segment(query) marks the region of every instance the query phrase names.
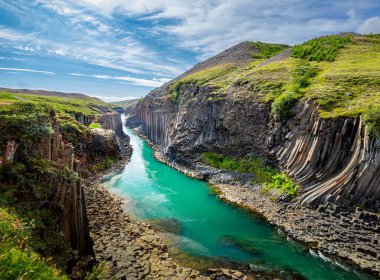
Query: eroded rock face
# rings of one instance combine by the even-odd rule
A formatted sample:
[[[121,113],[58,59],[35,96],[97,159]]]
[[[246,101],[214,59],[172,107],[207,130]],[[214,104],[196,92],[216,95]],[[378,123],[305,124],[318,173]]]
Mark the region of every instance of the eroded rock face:
[[[116,157],[120,156],[121,152],[121,143],[116,135],[115,131],[109,129],[105,129],[99,128],[101,129],[91,129],[90,134],[86,140],[86,146],[87,154],[92,158],[96,158],[100,156],[104,157],[108,156],[112,157]]]
[[[269,121],[269,107],[265,104],[247,100],[235,100],[227,96],[222,99],[214,99],[209,93],[209,89],[196,86],[192,86],[181,92],[181,102],[177,104],[164,97],[157,97],[156,93],[146,98],[144,102],[138,104],[137,109],[143,131],[153,143],[161,147],[168,157],[180,161],[186,157],[192,158],[196,154],[210,150],[235,155],[243,155],[249,153],[266,153],[267,149],[265,144],[266,128]]]
[[[321,119],[318,115],[316,106],[310,102],[299,106],[297,115],[285,124],[274,123],[268,138],[268,143],[279,162],[285,169],[289,175],[296,179],[303,188],[304,192],[298,200],[300,204],[311,207],[315,207],[328,201],[344,206],[357,206],[378,211],[380,207],[380,139],[373,139],[366,134],[363,122],[360,118]]]
[[[109,130],[113,130],[116,134],[116,136],[122,139],[126,136],[123,131],[123,125],[121,119],[121,115],[118,113],[111,113],[109,114],[105,114],[98,116],[98,121],[102,126],[104,128]]]
[[[0,151],[0,167],[2,167],[8,164],[13,162],[18,146],[18,145],[15,141],[11,140],[9,141],[7,141],[7,142],[3,150],[4,151]]]

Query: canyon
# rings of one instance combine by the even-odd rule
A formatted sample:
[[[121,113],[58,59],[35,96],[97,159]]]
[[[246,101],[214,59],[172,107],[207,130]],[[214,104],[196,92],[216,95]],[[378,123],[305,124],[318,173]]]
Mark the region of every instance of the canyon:
[[[247,42],[238,45],[196,66],[173,81],[151,92],[139,103],[127,124],[138,129],[156,147],[158,156],[163,161],[191,176],[208,181],[220,189],[222,198],[232,202],[247,206],[254,211],[259,212],[274,224],[284,228],[287,234],[331,256],[346,259],[377,275],[380,271],[380,246],[379,242],[380,216],[380,138],[366,129],[363,115],[328,117],[324,116],[340,109],[337,102],[331,111],[316,97],[303,97],[290,110],[291,117],[285,120],[273,115],[270,102],[263,101],[263,94],[272,94],[278,83],[286,83],[286,65],[298,59],[292,58],[288,50],[258,63],[250,55],[257,52],[257,47]],[[264,186],[256,183],[251,175],[209,167],[201,158],[206,151],[237,158],[249,155],[263,158],[265,164],[281,169],[300,186],[297,197],[293,200],[286,194],[273,190],[263,192]],[[367,44],[366,39],[353,34],[358,43]],[[339,76],[341,84],[348,78],[348,69],[343,76]],[[307,87],[313,88],[313,80],[323,79],[317,75]],[[330,70],[323,70],[325,80]],[[351,92],[355,87],[347,87],[346,91]],[[315,64],[317,68],[327,64]],[[353,93],[346,93],[348,99]],[[259,88],[258,82],[265,87]],[[263,73],[269,73],[263,79]],[[373,49],[378,51],[378,45]]]

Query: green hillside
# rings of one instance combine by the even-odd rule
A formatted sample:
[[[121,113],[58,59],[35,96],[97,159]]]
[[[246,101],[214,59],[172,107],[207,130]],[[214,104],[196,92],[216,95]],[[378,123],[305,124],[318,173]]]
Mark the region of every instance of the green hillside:
[[[343,34],[317,38],[294,47],[287,53],[279,53],[287,47],[277,44],[251,43],[259,48],[259,53],[252,53],[252,61],[243,66],[232,63],[214,65],[208,68],[188,75],[172,83],[168,97],[178,102],[181,90],[186,90],[186,86],[193,85],[206,86],[210,88],[213,94],[210,99],[223,99],[228,94],[236,99],[252,98],[259,102],[272,102],[272,112],[278,117],[284,120],[292,116],[290,110],[299,100],[313,99],[318,105],[321,118],[350,117],[363,116],[369,130],[380,136],[380,34],[367,35]]]
[[[114,105],[115,106],[121,107],[125,109],[133,107],[138,103],[140,99],[127,99],[129,100],[125,100],[116,102],[111,102],[110,104]]]

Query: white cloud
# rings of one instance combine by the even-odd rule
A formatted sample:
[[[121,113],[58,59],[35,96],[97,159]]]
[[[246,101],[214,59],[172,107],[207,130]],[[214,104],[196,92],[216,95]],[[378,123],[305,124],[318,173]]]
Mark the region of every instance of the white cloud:
[[[13,71],[25,72],[40,73],[50,75],[55,75],[56,73],[48,71],[36,70],[32,69],[16,68],[12,68],[0,67],[0,70]]]
[[[95,97],[100,99],[106,102],[111,102],[122,101],[127,100],[136,99],[136,97],[124,96],[126,97],[110,96],[93,95],[90,96]]]
[[[24,38],[25,37],[21,34],[17,33],[10,29],[2,28],[0,26],[0,38],[3,39],[14,41],[16,41]]]
[[[375,16],[377,17],[372,17],[364,21],[364,22],[357,30],[357,32],[364,34],[367,34],[372,33],[376,34],[380,33],[380,16]]]
[[[176,20],[174,24],[157,25],[152,32],[177,37],[176,43],[178,47],[199,53],[199,59],[203,59],[219,52],[233,45],[246,40],[258,40],[272,42],[279,42],[291,44],[299,43],[312,37],[339,32],[355,31],[360,23],[357,10],[374,8],[377,4],[370,0],[354,1],[317,1],[291,0],[287,1],[277,0],[260,1],[244,0],[214,0],[210,1],[198,0],[189,1],[185,0],[158,0],[154,1],[148,0],[115,0],[111,1],[103,0],[79,0],[80,5],[110,18],[114,13],[123,14],[131,17],[159,22],[164,19],[172,19]]]
[[[100,79],[106,79],[123,81],[123,83],[141,86],[150,87],[158,87],[164,84],[165,83],[170,81],[170,79],[164,78],[156,78],[152,79],[152,80],[139,78],[126,76],[114,76],[99,74],[93,75],[77,73],[69,73],[69,75],[76,76],[90,77]]]

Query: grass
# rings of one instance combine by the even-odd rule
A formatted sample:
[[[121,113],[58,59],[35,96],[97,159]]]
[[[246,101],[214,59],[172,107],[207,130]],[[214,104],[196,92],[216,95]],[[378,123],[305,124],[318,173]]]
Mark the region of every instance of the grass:
[[[375,137],[380,137],[380,106],[378,105],[376,106],[370,105],[369,109],[368,109],[364,115],[364,122],[366,126],[366,128],[369,134]]]
[[[4,106],[0,106],[0,145],[4,145],[9,140],[14,140],[23,145],[30,145],[36,142],[43,137],[52,133],[52,129],[50,120],[55,114],[53,108],[47,105],[40,105],[40,104],[21,102],[23,103],[15,103]]]
[[[374,115],[373,110],[380,105],[380,77],[378,74],[380,70],[380,38],[375,37],[354,37],[351,44],[341,50],[339,55],[334,62],[320,62],[321,72],[314,80],[306,93],[306,97],[314,100],[320,105],[320,109],[319,113],[322,118],[355,117],[359,115]]]
[[[89,126],[90,129],[96,129],[101,128],[101,125],[98,123],[91,123]]]
[[[257,42],[253,42],[250,44],[258,50],[258,51],[251,54],[252,59],[253,58],[260,59],[268,59],[281,52],[289,48],[290,47],[285,45],[279,44],[264,43],[259,41]]]
[[[90,97],[71,97],[51,96],[45,95],[27,94],[8,92],[0,92],[0,104],[24,103],[26,102],[41,105],[46,105],[54,108],[58,112],[62,113],[75,114],[82,114],[88,116],[101,113],[104,108],[111,108],[108,104],[98,99]]]
[[[293,71],[293,77],[292,82],[289,87],[287,91],[277,96],[273,101],[271,105],[272,113],[281,120],[285,120],[289,119],[294,116],[291,110],[298,102],[300,98],[304,95],[305,89],[311,84],[311,80],[316,77],[319,71],[318,67],[302,61],[298,63]]]
[[[272,189],[276,189],[282,194],[287,194],[293,199],[297,194],[298,185],[293,182],[287,175],[265,165],[262,159],[256,157],[256,158],[247,157],[245,158],[236,158],[230,157],[220,154],[207,152],[203,153],[201,157],[204,163],[219,169],[223,169],[236,172],[243,173],[249,173],[255,176],[255,183],[259,183],[264,185],[264,191]]]
[[[334,61],[339,53],[340,49],[344,48],[347,44],[351,42],[351,36],[343,36],[336,35],[332,36],[326,36],[310,40],[302,44],[295,46],[292,51],[292,56],[298,58],[306,59],[310,61]]]
[[[30,224],[25,222],[15,213],[11,210],[0,206],[0,279],[8,280],[19,279],[40,279],[42,280],[69,279],[65,276],[60,274],[62,273],[54,267],[50,265],[38,254],[33,251],[29,246],[30,234],[29,230]]]

